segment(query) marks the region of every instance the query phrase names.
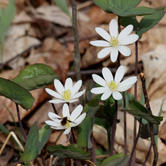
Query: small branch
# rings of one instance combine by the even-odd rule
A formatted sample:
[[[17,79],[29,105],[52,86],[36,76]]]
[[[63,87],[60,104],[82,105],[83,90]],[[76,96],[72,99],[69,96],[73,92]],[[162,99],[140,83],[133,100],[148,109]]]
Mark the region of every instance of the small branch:
[[[75,1],[76,0],[70,0],[72,8],[72,25],[73,29],[74,41],[74,56],[73,56],[75,68],[76,73],[76,77],[77,81],[81,79],[80,68],[80,61],[81,57],[80,59],[79,44],[79,39],[77,25],[77,7]]]
[[[157,147],[155,141],[154,133],[153,124],[151,123],[149,123],[150,128],[151,142],[153,147],[154,153],[154,158],[152,166],[156,166],[157,164],[158,156],[158,152]],[[146,107],[149,111],[152,115],[152,113],[150,106],[149,101],[149,100],[146,88],[145,82],[146,80],[143,73],[140,73],[140,77],[142,82],[142,87],[145,100],[146,106]]]
[[[112,134],[110,148],[110,156],[114,155],[113,154],[113,151],[115,139],[116,127],[117,114],[118,110],[118,103],[116,99],[115,101],[115,110],[113,122],[112,130]]]
[[[14,103],[16,104],[17,114],[18,119],[21,131],[24,141],[26,141],[27,136],[26,135],[25,131],[22,124],[20,116],[18,104]]]

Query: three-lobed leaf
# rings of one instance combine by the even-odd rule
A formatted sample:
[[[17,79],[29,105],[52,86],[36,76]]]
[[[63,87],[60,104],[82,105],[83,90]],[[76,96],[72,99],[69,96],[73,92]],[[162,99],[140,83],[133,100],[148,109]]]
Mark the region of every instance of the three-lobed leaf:
[[[69,146],[58,145],[52,146],[48,146],[47,149],[49,153],[53,155],[58,156],[61,158],[70,158],[80,160],[86,160],[91,158],[90,155],[90,153],[88,152],[86,152],[80,147],[76,144],[73,144]]]
[[[35,65],[30,65],[21,70],[20,71],[18,75],[12,80],[17,83],[29,91],[32,90],[40,88],[44,88],[44,87],[53,83],[54,79],[59,79],[58,75],[53,71],[51,67],[44,64],[33,64]]]
[[[0,95],[6,97],[10,99],[16,103],[18,104],[25,109],[27,109],[27,110],[31,108],[33,104],[34,100],[34,99],[30,92],[29,92],[24,88],[16,83],[9,80],[8,79],[0,78]]]

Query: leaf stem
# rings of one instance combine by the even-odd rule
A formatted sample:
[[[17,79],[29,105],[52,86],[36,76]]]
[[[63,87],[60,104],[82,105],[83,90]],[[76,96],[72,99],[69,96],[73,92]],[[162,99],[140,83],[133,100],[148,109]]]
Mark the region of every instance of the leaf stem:
[[[115,101],[115,109],[113,123],[112,130],[112,134],[110,148],[110,156],[114,155],[113,154],[113,151],[115,139],[116,128],[116,124],[118,109],[118,103],[116,99]]]
[[[155,141],[154,133],[153,124],[151,123],[149,123],[150,129],[151,141],[153,148],[154,154],[154,158],[152,166],[156,166],[157,164],[158,156],[158,152],[157,147]],[[143,73],[140,73],[140,77],[141,79],[143,92],[145,100],[146,107],[149,111],[152,115],[152,113],[151,108],[149,102],[148,94],[147,93],[146,86],[145,82],[146,80]]]
[[[151,142],[150,147],[148,151],[147,155],[144,162],[142,166],[145,166],[147,160],[150,154],[151,149],[152,145],[152,144]]]
[[[16,104],[17,114],[18,119],[21,131],[24,141],[26,141],[27,136],[26,135],[25,131],[22,124],[20,116],[19,108],[17,103],[14,104]]]
[[[92,161],[96,166],[97,164],[96,158],[95,149],[94,142],[93,133],[91,135],[92,148],[92,152],[91,150],[92,154]]]
[[[51,104],[53,109],[56,115],[57,114],[58,116],[58,113],[56,109],[54,104],[52,102]],[[50,100],[52,100],[52,97],[49,95]]]
[[[141,126],[142,120],[142,118],[140,118],[140,122],[137,136],[135,140],[133,148],[131,154],[129,162],[129,164],[127,165],[132,166],[136,164],[134,163],[133,165],[133,159],[132,161],[133,157],[133,156],[135,152],[137,143],[139,138]]]

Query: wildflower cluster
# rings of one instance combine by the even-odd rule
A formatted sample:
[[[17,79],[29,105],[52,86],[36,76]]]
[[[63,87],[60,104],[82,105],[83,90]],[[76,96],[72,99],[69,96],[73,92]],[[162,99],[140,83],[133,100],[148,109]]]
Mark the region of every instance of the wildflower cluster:
[[[50,111],[48,115],[50,119],[44,122],[52,127],[51,128],[59,130],[65,129],[64,134],[68,134],[71,130],[71,127],[74,127],[80,124],[84,120],[86,113],[80,114],[83,110],[83,105],[78,105],[70,115],[69,107],[66,103],[71,103],[76,102],[80,96],[84,94],[85,90],[78,92],[82,84],[81,80],[77,81],[73,86],[73,82],[71,78],[67,78],[64,87],[59,80],[55,79],[54,81],[54,85],[57,92],[47,88],[45,89],[47,93],[56,98],[48,102],[53,103],[64,103],[63,107],[62,112],[63,117],[51,112]],[[118,36],[118,26],[117,22],[114,18],[109,25],[109,29],[110,35],[104,29],[100,28],[96,28],[96,32],[107,41],[102,40],[92,41],[90,43],[95,46],[107,47],[103,49],[98,53],[98,58],[102,58],[106,56],[110,53],[110,58],[112,62],[116,62],[118,55],[118,51],[125,56],[129,56],[131,53],[131,51],[126,45],[130,44],[138,40],[138,35],[134,34],[130,34],[133,29],[133,25],[128,25],[125,29],[121,31]],[[103,68],[102,71],[103,78],[95,74],[92,75],[93,80],[101,87],[93,88],[91,89],[91,93],[96,94],[102,94],[101,100],[106,100],[112,95],[115,100],[119,100],[123,98],[120,92],[128,90],[137,80],[136,76],[131,77],[123,81],[122,81],[124,74],[124,66],[120,66],[117,70],[114,78],[110,70],[106,67]]]

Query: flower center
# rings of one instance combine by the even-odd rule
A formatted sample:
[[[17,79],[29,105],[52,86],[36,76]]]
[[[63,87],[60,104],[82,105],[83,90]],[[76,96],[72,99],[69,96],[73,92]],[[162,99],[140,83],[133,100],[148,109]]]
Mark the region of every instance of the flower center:
[[[119,43],[117,38],[113,37],[111,37],[111,41],[110,42],[111,46],[115,47],[115,46],[119,45],[117,44]]]
[[[64,117],[61,121],[61,125],[64,126],[66,126],[68,129],[70,126],[70,118],[69,121],[67,117]]]
[[[71,91],[69,89],[62,92],[62,96],[66,101],[70,101],[69,100],[71,97]]]
[[[114,91],[119,87],[120,83],[117,84],[116,81],[106,81],[106,85],[112,90]]]

